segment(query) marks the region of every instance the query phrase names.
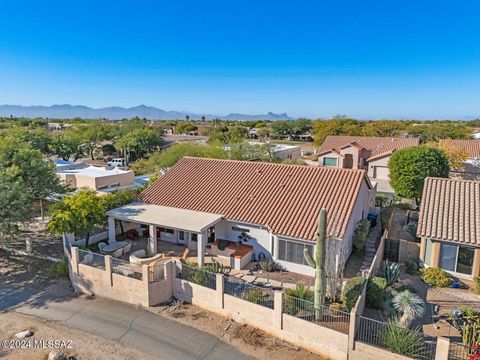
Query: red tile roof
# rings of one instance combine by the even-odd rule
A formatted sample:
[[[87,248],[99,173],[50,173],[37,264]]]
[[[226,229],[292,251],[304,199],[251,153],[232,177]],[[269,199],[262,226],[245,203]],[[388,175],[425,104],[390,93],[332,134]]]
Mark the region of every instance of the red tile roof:
[[[405,138],[383,137],[373,137],[351,136],[333,136],[331,135],[326,137],[319,150],[320,155],[329,152],[333,149],[339,150],[351,144],[353,146],[363,148],[371,152],[370,157],[377,157],[377,155],[388,153],[400,149],[419,145],[419,138]]]
[[[427,178],[425,182],[419,220],[419,224],[417,232],[419,236],[423,236],[435,239],[470,244],[480,245],[480,181],[457,180],[441,178]]]
[[[309,240],[317,239],[315,235],[318,215],[321,208],[326,208],[328,212],[328,233],[343,237],[352,211],[359,195],[363,182],[371,186],[364,170],[356,170],[254,162],[184,157],[165,174],[158,179],[155,183],[140,194],[139,200],[146,203],[219,214],[230,220],[267,226],[274,234]]]
[[[443,139],[439,141],[439,145],[464,151],[467,153],[470,158],[480,158],[480,140],[457,140]]]

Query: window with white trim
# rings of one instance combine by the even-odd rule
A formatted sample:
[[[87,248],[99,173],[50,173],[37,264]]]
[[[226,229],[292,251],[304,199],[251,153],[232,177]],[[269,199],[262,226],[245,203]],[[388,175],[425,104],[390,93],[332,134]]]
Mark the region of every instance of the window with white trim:
[[[304,249],[308,249],[308,250],[313,257],[313,252],[314,246],[312,245],[306,244],[299,242],[278,238],[278,259],[298,264],[307,265],[307,263],[304,258]]]

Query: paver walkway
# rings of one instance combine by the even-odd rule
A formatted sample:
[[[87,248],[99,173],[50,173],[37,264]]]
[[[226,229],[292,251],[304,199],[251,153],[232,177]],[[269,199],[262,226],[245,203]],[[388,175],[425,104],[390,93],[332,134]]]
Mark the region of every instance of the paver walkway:
[[[369,269],[372,263],[377,249],[376,244],[377,240],[380,235],[382,229],[380,220],[378,221],[375,227],[373,227],[370,231],[366,241],[366,247],[365,251],[364,260],[359,270],[356,275],[361,276],[364,271]]]

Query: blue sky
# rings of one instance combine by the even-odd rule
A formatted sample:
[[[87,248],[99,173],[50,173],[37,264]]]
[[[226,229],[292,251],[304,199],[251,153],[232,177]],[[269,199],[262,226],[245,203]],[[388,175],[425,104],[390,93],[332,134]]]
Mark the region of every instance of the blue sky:
[[[145,104],[166,109],[218,114],[233,112],[253,113],[286,112],[293,116],[326,117],[339,113],[364,118],[400,117],[442,118],[480,115],[480,0],[413,0],[393,1],[389,0],[273,1],[268,0],[170,1],[42,1],[0,0],[0,103],[30,105],[39,104],[46,105],[68,103],[99,107],[115,105],[130,106]]]

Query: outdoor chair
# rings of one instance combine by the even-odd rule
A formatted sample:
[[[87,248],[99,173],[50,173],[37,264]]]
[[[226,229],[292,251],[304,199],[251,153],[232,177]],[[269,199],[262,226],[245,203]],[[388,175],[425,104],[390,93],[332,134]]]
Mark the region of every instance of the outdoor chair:
[[[122,256],[123,254],[123,248],[122,248],[115,250],[112,255],[114,258],[118,258]]]
[[[123,254],[125,255],[129,253],[131,249],[132,243],[130,242],[128,242],[128,246],[127,244],[123,249]]]
[[[98,245],[99,250],[102,251],[105,246],[106,246],[108,245],[104,242],[99,242]]]

